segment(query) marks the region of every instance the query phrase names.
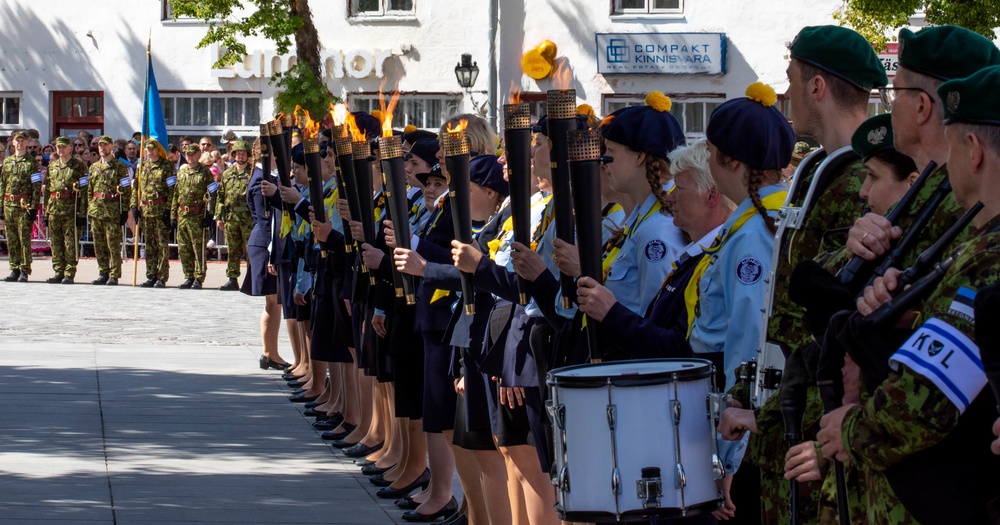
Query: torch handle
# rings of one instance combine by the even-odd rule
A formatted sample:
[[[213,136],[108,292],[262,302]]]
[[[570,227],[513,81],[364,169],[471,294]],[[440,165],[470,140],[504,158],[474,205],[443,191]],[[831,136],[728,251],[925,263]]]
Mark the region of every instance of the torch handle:
[[[263,133],[260,137],[261,149],[261,160],[262,180],[265,180],[273,184],[273,179],[271,171],[271,155],[273,155],[271,141],[271,136]],[[270,218],[270,207],[269,205],[264,208],[265,217]],[[261,125],[262,130],[266,129],[267,125]]]
[[[470,173],[469,168],[470,158],[468,154],[447,156],[445,159],[447,171],[450,177],[450,197],[455,239],[464,244],[472,244],[471,208],[470,197]],[[462,272],[461,279],[461,284],[466,315],[471,315],[475,313],[474,306],[475,302],[474,293],[473,277],[471,273]]]
[[[351,233],[349,225],[349,221],[341,218],[344,237],[345,252],[352,253],[355,242]],[[344,183],[344,178],[342,173],[342,169],[339,164],[339,157],[338,160],[338,166],[335,173],[337,187],[340,195],[347,199],[347,189]]]
[[[409,203],[407,197],[407,189],[404,162],[401,156],[388,159],[382,159],[383,172],[386,176],[389,209],[396,241],[396,246],[405,249],[410,249],[410,242],[411,236],[409,220]],[[394,275],[400,275],[399,285],[408,304],[415,304],[415,284],[412,275],[402,274],[394,269]]]
[[[531,137],[531,133],[530,129],[509,129],[505,131],[505,147],[512,219],[512,228],[513,240],[530,247],[531,239]],[[518,280],[519,302],[522,306],[528,304],[528,282],[519,276]]]
[[[370,244],[374,244],[375,240],[374,209],[374,193],[371,178],[371,167],[372,159],[370,158],[354,158],[353,162],[360,214],[359,219],[364,233],[365,241]],[[373,273],[369,271],[369,283],[375,285],[375,278]]]
[[[601,208],[600,160],[569,161],[569,166],[577,231],[577,245],[582,276],[592,278],[600,282],[602,278],[602,256],[603,248],[601,240],[602,217],[599,212]],[[597,344],[596,321],[588,320],[585,329],[591,360],[599,363],[603,358],[603,353]]]
[[[573,205],[569,169],[569,162],[568,133],[576,128],[576,118],[565,119],[549,118],[547,125],[551,145],[550,153],[556,233],[556,237],[565,242],[571,244],[575,243],[574,234],[575,228],[573,212]],[[563,306],[567,309],[576,298],[576,287],[574,277],[560,272],[560,282],[563,299]]]

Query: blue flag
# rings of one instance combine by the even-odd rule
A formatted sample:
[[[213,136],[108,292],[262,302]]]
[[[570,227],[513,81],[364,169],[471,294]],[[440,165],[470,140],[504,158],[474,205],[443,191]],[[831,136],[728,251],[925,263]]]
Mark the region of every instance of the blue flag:
[[[147,74],[146,87],[144,95],[144,101],[142,131],[143,136],[155,139],[162,145],[166,145],[168,141],[168,137],[159,94],[151,60],[151,55],[147,50]]]

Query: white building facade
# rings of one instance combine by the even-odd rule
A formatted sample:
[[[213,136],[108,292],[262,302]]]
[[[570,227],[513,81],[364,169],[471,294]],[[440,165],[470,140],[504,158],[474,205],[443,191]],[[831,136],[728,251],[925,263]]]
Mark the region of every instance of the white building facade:
[[[386,81],[388,91],[397,82],[402,96],[393,125],[435,129],[453,112],[480,112],[498,125],[497,112],[514,86],[542,112],[545,91],[557,87],[575,87],[579,102],[591,104],[599,116],[642,100],[647,92],[660,89],[674,99],[674,113],[692,137],[702,133],[712,109],[726,99],[742,95],[746,86],[759,79],[784,92],[787,44],[803,26],[833,23],[832,14],[842,3],[838,0],[808,0],[750,3],[727,0],[548,0],[537,2],[497,0],[446,2],[437,0],[313,0],[310,5],[323,47],[324,79],[331,91],[355,109],[377,109],[379,86]],[[173,20],[165,0],[97,0],[85,2],[0,2],[0,20],[8,21],[0,38],[0,137],[20,128],[38,128],[43,139],[84,129],[127,138],[141,126],[147,36],[151,43],[154,67],[170,135],[221,135],[226,129],[245,136],[255,135],[260,121],[273,115],[276,90],[268,83],[272,72],[286,70],[294,57],[276,55],[273,44],[261,38],[247,41],[248,55],[241,65],[214,70],[218,47],[196,48],[208,26],[196,20]],[[571,80],[533,79],[522,72],[522,56],[547,39],[559,48],[553,63],[569,68]],[[463,90],[456,81],[455,68],[462,54],[470,54],[480,70],[475,86]]]

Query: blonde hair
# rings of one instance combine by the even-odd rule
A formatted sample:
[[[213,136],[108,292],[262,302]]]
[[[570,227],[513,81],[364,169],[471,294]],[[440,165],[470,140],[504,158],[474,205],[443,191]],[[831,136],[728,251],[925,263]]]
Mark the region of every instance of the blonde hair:
[[[439,140],[446,133],[449,123],[453,129],[457,126],[461,120],[467,120],[466,134],[470,147],[470,151],[481,155],[484,154],[495,155],[498,149],[499,139],[495,132],[483,118],[477,115],[467,113],[455,115],[447,119],[441,127],[439,131]]]

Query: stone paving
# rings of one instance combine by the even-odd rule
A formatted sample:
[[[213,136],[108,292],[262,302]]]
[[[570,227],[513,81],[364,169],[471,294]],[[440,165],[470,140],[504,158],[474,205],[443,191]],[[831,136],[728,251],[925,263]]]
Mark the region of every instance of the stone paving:
[[[30,283],[0,283],[0,507],[0,523],[11,524],[73,523],[146,524],[213,523],[377,524],[402,522],[393,502],[374,498],[375,489],[347,459],[324,444],[301,414],[302,407],[286,401],[288,391],[277,372],[259,370],[259,319],[264,299],[214,290],[225,281],[224,264],[211,263],[205,290],[177,290],[181,268],[172,264],[170,289],[93,286],[88,282],[97,276],[94,260],[83,260],[74,286],[44,284],[52,274],[48,259],[35,259]],[[122,282],[131,283],[131,266],[127,262]],[[282,331],[282,356],[292,357]],[[7,275],[6,258],[1,258],[0,270]]]

